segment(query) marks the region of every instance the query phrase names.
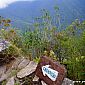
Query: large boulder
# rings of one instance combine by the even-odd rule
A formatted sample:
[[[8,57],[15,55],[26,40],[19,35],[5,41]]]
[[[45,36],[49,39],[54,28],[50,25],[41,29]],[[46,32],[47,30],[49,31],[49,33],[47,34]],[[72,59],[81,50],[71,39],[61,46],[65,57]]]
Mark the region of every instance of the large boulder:
[[[36,71],[36,76],[37,76],[42,80],[49,85],[61,85],[66,75],[66,71],[65,67],[58,62],[57,62],[46,56],[44,56],[40,58],[40,62],[38,64]]]

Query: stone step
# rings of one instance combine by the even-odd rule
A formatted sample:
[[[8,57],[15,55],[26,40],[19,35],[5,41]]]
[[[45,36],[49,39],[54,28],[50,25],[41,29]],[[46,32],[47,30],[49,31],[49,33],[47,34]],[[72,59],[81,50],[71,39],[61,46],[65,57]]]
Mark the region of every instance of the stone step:
[[[28,76],[34,72],[35,72],[37,65],[35,62],[31,61],[30,62],[25,68],[24,68],[17,73],[17,77],[19,78],[23,78],[27,76]]]

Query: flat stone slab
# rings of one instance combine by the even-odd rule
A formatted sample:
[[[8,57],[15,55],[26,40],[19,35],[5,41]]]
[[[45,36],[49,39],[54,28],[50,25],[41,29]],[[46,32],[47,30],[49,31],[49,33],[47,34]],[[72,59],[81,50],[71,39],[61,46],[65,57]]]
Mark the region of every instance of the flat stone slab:
[[[35,62],[31,61],[30,62],[25,68],[24,68],[17,73],[17,77],[19,78],[23,78],[27,76],[28,76],[34,72],[35,72],[37,65]]]
[[[30,61],[27,59],[23,59],[19,65],[18,64],[18,69],[21,69],[25,67],[29,64]]]
[[[11,77],[8,81],[6,85],[14,85],[14,77]]]
[[[16,58],[16,59],[13,64],[12,67],[12,69],[17,69],[19,64],[25,59],[23,58]]]

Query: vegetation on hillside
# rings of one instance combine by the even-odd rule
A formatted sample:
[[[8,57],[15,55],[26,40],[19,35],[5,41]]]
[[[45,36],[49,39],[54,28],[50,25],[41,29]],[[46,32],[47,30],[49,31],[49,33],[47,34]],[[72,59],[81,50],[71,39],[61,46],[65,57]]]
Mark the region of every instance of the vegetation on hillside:
[[[13,30],[10,26],[10,21],[9,19],[5,19],[1,17],[0,18],[0,27],[1,25],[0,33],[0,37],[8,41],[12,44],[6,52],[7,55],[10,54],[15,57],[18,56],[23,56],[27,57],[31,60],[39,61],[40,56],[45,55],[54,59],[61,62],[62,64],[66,65],[67,71],[67,75],[70,79],[75,80],[84,80],[85,78],[85,21],[81,22],[77,19],[69,26],[66,29],[62,30],[58,30],[61,28],[60,17],[60,16],[57,11],[60,10],[56,7],[55,6],[56,14],[55,20],[56,24],[52,23],[55,22],[51,19],[53,19],[50,15],[48,11],[44,9],[43,11],[43,15],[40,17],[36,18],[36,20],[34,24],[33,25],[34,30],[30,28],[29,31],[27,31],[23,33],[21,31],[14,29]]]

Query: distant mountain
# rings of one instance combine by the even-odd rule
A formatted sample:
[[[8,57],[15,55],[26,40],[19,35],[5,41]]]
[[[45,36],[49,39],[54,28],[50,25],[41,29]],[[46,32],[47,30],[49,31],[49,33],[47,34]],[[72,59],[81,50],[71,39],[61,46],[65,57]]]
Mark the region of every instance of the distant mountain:
[[[85,0],[38,0],[31,2],[27,1],[21,2],[17,2],[13,3],[6,8],[2,9],[0,9],[0,15],[4,17],[11,18],[12,20],[13,27],[14,25],[15,27],[25,29],[23,28],[28,28],[28,25],[31,25],[34,19],[35,18],[41,15],[41,11],[40,10],[44,8],[48,10],[49,12],[50,10],[51,15],[54,15],[54,6],[56,5],[60,8],[59,12],[61,16],[61,23],[64,24],[68,25],[77,18],[83,20],[85,19]]]

